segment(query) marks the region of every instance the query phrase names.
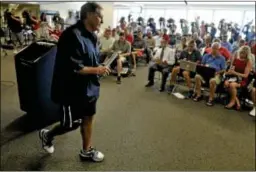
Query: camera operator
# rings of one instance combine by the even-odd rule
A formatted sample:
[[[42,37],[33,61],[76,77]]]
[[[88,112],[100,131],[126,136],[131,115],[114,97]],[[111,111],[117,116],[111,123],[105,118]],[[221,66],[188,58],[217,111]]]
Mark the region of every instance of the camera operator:
[[[226,22],[225,23],[225,19],[221,19],[223,20],[220,20],[218,28],[220,31],[220,37],[224,37],[222,36],[227,35],[228,30],[228,26]]]
[[[14,16],[13,12],[8,12],[10,11],[6,10],[4,16],[5,14],[5,17],[7,24],[8,27],[11,32],[10,35],[10,40],[15,39],[19,42],[20,46],[22,46],[21,37],[22,39],[22,33],[21,35],[22,29],[22,22],[20,18],[21,17]]]
[[[149,18],[148,21],[147,25],[149,26],[154,36],[156,33],[156,23],[155,23],[153,18]]]
[[[211,23],[211,26],[210,35],[213,41],[213,39],[214,39],[217,32],[217,28],[216,28],[214,23]]]
[[[183,36],[188,35],[189,30],[188,23],[185,19],[181,19],[180,21],[182,33]]]
[[[167,26],[170,30],[170,34],[173,35],[175,34],[177,27],[175,24],[175,20],[171,18],[167,21],[167,23],[168,21]]]
[[[58,13],[56,13],[52,19],[53,22],[55,26],[59,24],[61,26],[61,30],[64,30],[64,19],[60,17],[60,14]]]
[[[165,27],[165,18],[164,17],[160,17],[159,20],[160,29],[166,28]]]
[[[195,22],[191,22],[191,32],[192,34],[197,33],[196,23]]]
[[[201,22],[200,31],[200,37],[203,38],[205,37],[203,36],[205,36],[207,32],[206,31],[206,23],[205,25],[204,21]]]

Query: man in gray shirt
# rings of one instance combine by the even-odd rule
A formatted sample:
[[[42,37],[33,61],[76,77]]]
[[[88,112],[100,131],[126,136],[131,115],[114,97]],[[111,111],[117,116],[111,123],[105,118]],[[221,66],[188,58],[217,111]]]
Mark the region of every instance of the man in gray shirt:
[[[117,84],[121,84],[121,79],[122,63],[122,57],[128,58],[129,62],[130,61],[131,53],[131,44],[127,41],[126,41],[124,33],[121,32],[119,35],[119,40],[116,40],[113,45],[112,50],[116,52],[120,52],[119,57],[112,63],[111,67],[113,67],[117,66]]]

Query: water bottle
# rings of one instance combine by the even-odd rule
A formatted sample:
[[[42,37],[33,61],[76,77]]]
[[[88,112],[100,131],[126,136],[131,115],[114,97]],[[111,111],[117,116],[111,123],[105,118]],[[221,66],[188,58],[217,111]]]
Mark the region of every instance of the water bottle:
[[[248,86],[247,88],[249,92],[251,92],[253,87],[254,81],[255,83],[255,79],[252,79],[252,80]]]

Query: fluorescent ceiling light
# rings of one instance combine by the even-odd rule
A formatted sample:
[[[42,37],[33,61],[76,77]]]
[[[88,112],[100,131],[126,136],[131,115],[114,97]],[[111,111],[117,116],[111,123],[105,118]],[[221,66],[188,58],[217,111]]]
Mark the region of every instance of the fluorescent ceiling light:
[[[154,1],[148,2],[142,2],[144,1],[138,2],[132,2],[133,4],[140,5],[185,5],[185,2],[182,0],[179,2],[178,1],[172,2],[169,1],[165,2],[161,1],[163,2],[152,2]],[[131,2],[123,1],[121,2],[114,2],[114,5],[123,5],[125,4],[130,6],[131,4]]]
[[[188,0],[188,5],[255,5],[255,2],[240,2],[242,1],[238,2],[230,2],[232,1],[228,2],[205,2],[207,1],[201,2],[189,2]]]

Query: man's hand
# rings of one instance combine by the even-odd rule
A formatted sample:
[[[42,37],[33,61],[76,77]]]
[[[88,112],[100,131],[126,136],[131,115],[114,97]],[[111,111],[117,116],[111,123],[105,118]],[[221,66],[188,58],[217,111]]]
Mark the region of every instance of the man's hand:
[[[108,67],[102,66],[100,66],[96,68],[96,70],[98,75],[109,75],[109,74],[111,71]]]

